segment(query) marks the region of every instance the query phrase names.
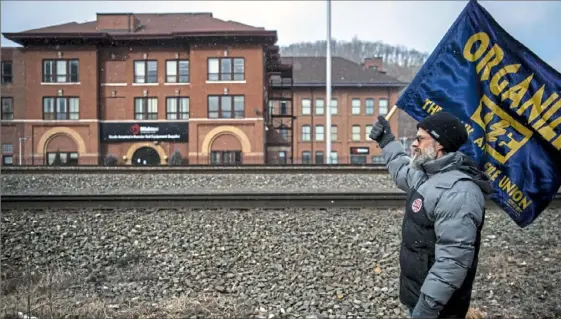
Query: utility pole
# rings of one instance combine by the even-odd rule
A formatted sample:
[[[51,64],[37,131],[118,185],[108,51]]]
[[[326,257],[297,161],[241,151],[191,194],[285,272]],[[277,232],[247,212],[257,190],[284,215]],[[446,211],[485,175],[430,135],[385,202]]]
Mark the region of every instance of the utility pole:
[[[332,84],[331,75],[331,14],[331,0],[327,0],[327,36],[326,59],[326,103],[323,105],[326,105],[326,113],[325,117],[326,121],[326,156],[327,164],[331,164],[331,92],[331,82]]]

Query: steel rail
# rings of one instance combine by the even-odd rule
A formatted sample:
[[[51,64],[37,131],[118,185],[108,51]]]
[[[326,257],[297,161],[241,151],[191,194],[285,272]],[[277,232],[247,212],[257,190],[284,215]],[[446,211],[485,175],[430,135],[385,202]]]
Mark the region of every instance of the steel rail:
[[[200,209],[215,208],[242,209],[267,208],[352,208],[383,207],[394,206],[398,203],[403,203],[404,194],[398,192],[376,193],[366,193],[354,192],[352,193],[209,193],[203,194],[199,193],[183,194],[114,194],[88,195],[84,194],[76,195],[2,195],[1,199],[2,209],[45,208],[55,208],[59,209],[100,208],[108,209],[129,208],[196,208]]]
[[[308,166],[259,166],[185,166],[181,167],[167,166],[116,166],[112,167],[98,166],[52,167],[54,166],[6,166],[2,168],[0,173],[5,175],[14,174],[129,174],[133,173],[138,174],[167,174],[171,173],[178,174],[293,174],[297,173],[324,174],[348,174],[350,173],[385,174],[389,173],[384,165],[368,165],[364,166],[354,165]]]
[[[198,194],[194,193],[186,194],[106,194],[88,195],[84,194],[76,195],[1,195],[1,209],[25,209],[36,208],[43,209],[47,208],[56,209],[83,209],[88,208],[109,209],[132,208],[144,208],[163,209],[170,208],[203,209],[225,208],[230,209],[246,209],[271,208],[276,209],[299,208],[389,208],[403,207],[406,197],[404,192],[389,191],[372,193],[364,192],[303,193],[214,193]],[[561,195],[557,194],[550,206],[561,207]],[[497,206],[490,199],[487,206]]]

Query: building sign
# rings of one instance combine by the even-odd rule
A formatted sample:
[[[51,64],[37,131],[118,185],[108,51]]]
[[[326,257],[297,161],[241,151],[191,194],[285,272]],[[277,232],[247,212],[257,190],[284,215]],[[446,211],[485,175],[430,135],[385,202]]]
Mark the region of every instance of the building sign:
[[[353,155],[368,155],[369,153],[369,147],[351,147],[350,150],[350,154]]]
[[[102,142],[146,141],[163,141],[184,142],[188,142],[189,126],[189,122],[105,122],[100,124],[100,138]]]

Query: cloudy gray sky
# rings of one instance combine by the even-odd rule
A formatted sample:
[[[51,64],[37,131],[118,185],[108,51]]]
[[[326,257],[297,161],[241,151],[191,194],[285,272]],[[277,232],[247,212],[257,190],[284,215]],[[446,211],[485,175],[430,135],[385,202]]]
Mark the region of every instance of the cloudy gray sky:
[[[215,17],[225,20],[232,20],[277,31],[280,46],[296,42],[326,39],[326,1],[320,1],[121,1],[1,1],[1,32],[15,32],[74,21],[80,22],[94,20],[96,12],[212,12]],[[403,45],[425,52],[431,52],[468,1],[332,1],[332,37],[338,40],[351,40],[354,35],[363,40],[382,41],[386,43]],[[520,41],[553,67],[561,72],[561,1],[483,1],[479,1],[510,34]],[[15,45],[2,37],[2,46]]]

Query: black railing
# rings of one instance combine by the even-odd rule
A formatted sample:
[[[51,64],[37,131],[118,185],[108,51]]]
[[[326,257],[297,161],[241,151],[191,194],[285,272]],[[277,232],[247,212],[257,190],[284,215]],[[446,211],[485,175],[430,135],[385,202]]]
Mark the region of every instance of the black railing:
[[[210,156],[192,156],[188,157],[184,156],[172,158],[173,154],[163,160],[157,157],[147,158],[143,159],[139,162],[136,158],[129,159],[122,156],[108,155],[84,157],[79,157],[70,161],[55,161],[48,165],[45,160],[37,157],[32,158],[24,156],[22,157],[21,166],[52,166],[68,167],[79,166],[100,167],[123,166],[151,166],[155,167],[166,166],[186,167],[187,166],[384,166],[382,158],[378,156],[340,156],[336,158],[332,158],[332,164],[326,164],[326,158],[319,156],[290,158],[290,154],[287,151],[286,157],[279,156],[278,152],[268,154],[267,159],[263,156],[253,156],[243,155],[241,161],[221,162],[212,162]],[[20,166],[17,154],[13,154],[10,166],[4,163],[3,167]]]

